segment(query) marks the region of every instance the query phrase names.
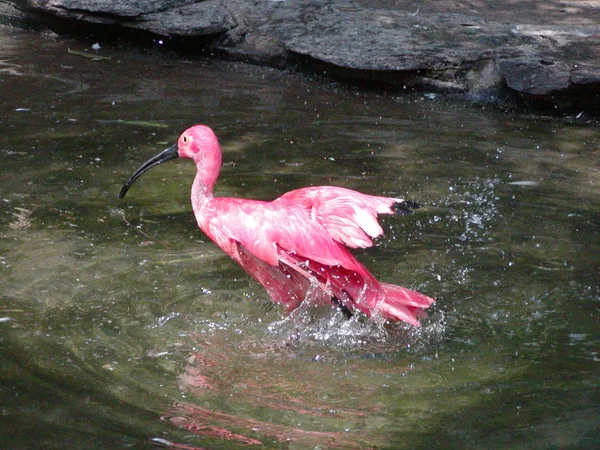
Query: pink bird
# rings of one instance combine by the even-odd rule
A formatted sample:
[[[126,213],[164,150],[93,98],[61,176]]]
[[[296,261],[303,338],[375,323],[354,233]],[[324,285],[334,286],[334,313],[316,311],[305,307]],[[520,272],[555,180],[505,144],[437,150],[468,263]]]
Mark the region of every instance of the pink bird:
[[[309,187],[291,191],[270,202],[246,199],[214,197],[213,188],[219,175],[222,162],[222,153],[217,137],[208,126],[196,125],[185,131],[176,144],[147,161],[129,179],[122,188],[119,197],[123,198],[135,180],[152,167],[178,157],[193,159],[198,170],[191,189],[191,203],[198,224],[204,233],[266,289],[271,298],[291,312],[305,299],[324,304],[334,304],[348,314],[359,311],[370,317],[375,314],[393,321],[404,321],[415,326],[419,325],[419,318],[427,315],[422,311],[434,302],[432,298],[403,287],[378,281],[346,248],[365,248],[373,245],[372,239],[382,235],[383,231],[377,220],[378,214],[406,214],[419,205],[402,199],[366,195],[346,188],[329,186]]]

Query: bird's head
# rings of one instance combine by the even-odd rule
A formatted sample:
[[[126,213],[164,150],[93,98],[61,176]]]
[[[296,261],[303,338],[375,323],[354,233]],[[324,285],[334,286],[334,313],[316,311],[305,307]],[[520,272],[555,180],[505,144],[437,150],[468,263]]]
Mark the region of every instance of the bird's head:
[[[205,160],[214,158],[216,152],[220,155],[220,147],[216,136],[212,129],[204,125],[196,125],[186,130],[180,137],[177,144],[179,157],[192,159],[196,164],[204,162]]]
[[[147,161],[139,168],[134,173],[123,186],[118,197],[123,199],[129,189],[136,180],[145,172],[159,164],[179,157],[184,158],[192,159],[198,168],[199,173],[202,173],[206,179],[203,184],[212,186],[216,180],[221,166],[221,152],[218,140],[212,129],[204,125],[195,125],[184,132],[178,139],[178,143],[168,148]]]

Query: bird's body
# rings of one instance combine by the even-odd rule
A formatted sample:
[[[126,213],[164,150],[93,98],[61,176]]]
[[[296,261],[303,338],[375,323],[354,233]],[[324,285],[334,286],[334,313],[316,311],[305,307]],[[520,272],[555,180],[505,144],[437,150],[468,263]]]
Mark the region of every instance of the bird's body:
[[[350,312],[358,310],[369,316],[376,313],[390,320],[400,320],[418,326],[420,315],[434,300],[422,294],[396,285],[379,282],[345,247],[360,248],[373,246],[372,239],[384,234],[377,220],[377,214],[402,213],[417,205],[402,199],[372,196],[339,187],[324,186],[303,188],[289,192],[270,202],[233,198],[213,197],[213,188],[221,168],[221,152],[218,140],[210,128],[199,124],[189,129],[179,138],[178,145],[166,150],[142,166],[128,181],[121,192],[122,198],[131,185],[142,173],[155,165],[178,156],[193,159],[198,169],[192,188],[192,206],[199,228],[266,289],[273,300],[291,311],[306,299],[324,304],[332,302]]]

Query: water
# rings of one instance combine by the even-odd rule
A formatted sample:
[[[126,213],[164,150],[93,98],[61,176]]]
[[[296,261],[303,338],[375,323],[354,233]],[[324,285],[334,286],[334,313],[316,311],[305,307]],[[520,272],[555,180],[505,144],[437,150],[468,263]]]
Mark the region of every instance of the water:
[[[99,54],[112,59],[97,61],[67,51],[92,51],[88,43],[0,28],[0,71],[2,140],[0,144],[0,440],[9,448],[246,448],[261,445],[270,448],[421,448],[592,448],[599,444],[600,185],[599,128],[592,122],[500,111],[421,96],[358,92],[342,85],[263,68],[103,46]],[[186,161],[165,164],[141,178],[122,202],[116,198],[122,184],[144,160],[171,144],[186,127],[199,122],[213,126],[223,143],[225,163],[217,194],[267,199],[304,185],[335,184],[371,193],[410,197],[424,206],[410,217],[383,217],[386,234],[377,247],[356,254],[382,280],[402,284],[438,298],[422,328],[382,325],[305,305],[287,318],[267,299],[266,294],[197,230],[187,199],[195,167]]]

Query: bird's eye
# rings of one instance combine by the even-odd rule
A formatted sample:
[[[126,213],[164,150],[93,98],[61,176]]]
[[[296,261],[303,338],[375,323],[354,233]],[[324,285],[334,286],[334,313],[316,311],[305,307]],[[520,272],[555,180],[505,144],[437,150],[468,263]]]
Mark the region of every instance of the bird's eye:
[[[187,136],[183,136],[182,140],[184,144],[187,144],[188,140]]]

